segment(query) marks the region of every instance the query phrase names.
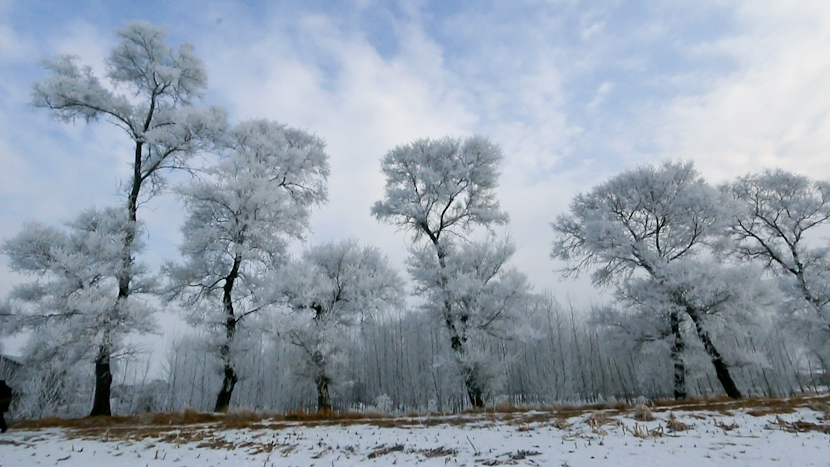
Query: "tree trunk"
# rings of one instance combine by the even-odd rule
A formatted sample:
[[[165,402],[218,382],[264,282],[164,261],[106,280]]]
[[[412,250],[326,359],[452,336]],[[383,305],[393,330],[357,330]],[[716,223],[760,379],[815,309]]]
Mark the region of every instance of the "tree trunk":
[[[465,379],[465,384],[467,391],[469,401],[472,407],[476,409],[482,408],[484,407],[483,392],[477,381],[476,372],[473,368]]]
[[[671,329],[673,340],[671,350],[671,359],[673,363],[674,371],[674,396],[676,400],[686,399],[687,395],[685,372],[685,364],[683,360],[683,351],[685,346],[680,329],[680,320],[677,313],[673,311],[670,315]]]
[[[318,396],[317,405],[318,411],[330,411],[332,407],[331,406],[328,383],[329,383],[329,379],[324,375],[318,375],[315,379],[316,389],[317,387]]]
[[[121,268],[118,275],[118,294],[116,303],[112,313],[117,315],[126,304],[131,292],[132,267],[134,262],[132,249],[136,236],[137,214],[138,200],[142,183],[141,162],[143,143],[136,142],[134,154],[133,175],[128,200],[128,209],[129,223],[123,239],[123,254]],[[110,400],[112,377],[110,360],[112,350],[109,345],[111,337],[109,323],[105,323],[104,339],[95,362],[95,388],[93,406],[89,416],[111,416]]]
[[[111,410],[110,401],[112,377],[110,362],[110,353],[109,349],[105,344],[99,348],[99,352],[95,362],[95,378],[96,382],[94,395],[93,406],[89,416],[111,416]]]
[[[317,389],[318,397],[317,405],[318,411],[331,411],[331,404],[329,390],[329,381],[330,381],[325,372],[325,362],[322,353],[318,350],[313,355],[312,360],[316,368],[315,384]]]
[[[110,400],[112,377],[110,360],[112,351],[110,343],[112,338],[112,330],[119,323],[103,323],[104,328],[103,343],[100,347],[95,362],[95,388],[93,406],[90,412],[89,416],[111,416]],[[132,247],[136,236],[135,204],[131,195],[130,202],[130,211],[131,215],[130,224],[124,238],[122,263],[118,278],[118,296],[115,304],[110,313],[109,319],[116,320],[125,306],[131,292],[130,287],[132,276]]]
[[[452,310],[452,304],[445,296],[443,304],[443,317],[450,335],[451,347],[454,352],[460,357],[464,354],[464,345],[467,339],[462,328],[461,332],[453,319]],[[464,379],[466,389],[470,403],[473,408],[480,408],[484,406],[482,395],[482,391],[475,378],[474,371],[471,371]],[[428,231],[428,235],[432,241],[435,248],[439,265],[441,269],[440,286],[446,295],[448,280],[446,273],[446,252],[432,233]],[[467,318],[463,315],[460,320],[462,327],[466,325]]]
[[[227,338],[226,342],[222,345],[220,352],[223,363],[223,379],[222,386],[216,400],[214,412],[226,413],[228,411],[233,390],[238,380],[238,378],[232,364],[230,352],[230,343],[233,337],[235,330],[235,321],[229,318],[226,324]]]
[[[716,372],[717,377],[728,397],[739,400],[742,396],[730,374],[729,369],[722,357],[712,342],[707,332],[703,326],[701,318],[696,311],[690,307],[687,307],[687,312],[695,325],[696,331],[704,346],[705,351],[709,355]]]
[[[223,364],[224,373],[222,386],[216,400],[214,412],[227,412],[229,408],[232,393],[238,378],[232,363],[231,348],[234,340],[237,322],[232,299],[232,294],[235,281],[238,276],[241,263],[241,255],[237,253],[234,258],[234,260],[231,270],[225,279],[225,283],[223,287],[223,306],[225,313],[225,342],[221,345],[220,354]]]
[[[222,386],[217,398],[214,410],[216,412],[226,413],[228,411],[233,390],[238,380],[238,378],[234,369],[227,361],[224,365],[224,376]]]

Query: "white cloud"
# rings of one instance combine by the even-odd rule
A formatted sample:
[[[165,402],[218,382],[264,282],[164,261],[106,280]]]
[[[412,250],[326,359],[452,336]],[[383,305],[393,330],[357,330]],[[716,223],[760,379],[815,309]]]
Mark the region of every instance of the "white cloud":
[[[206,56],[213,92],[232,104],[234,118],[266,117],[315,132],[327,141],[332,167],[329,183],[329,203],[313,215],[312,222],[317,242],[352,236],[381,247],[401,266],[406,253],[404,235],[387,226],[380,224],[370,216],[371,205],[381,198],[384,181],[380,169],[380,159],[386,151],[420,137],[440,137],[447,134],[470,134],[477,118],[464,105],[461,90],[456,88],[455,77],[442,68],[442,49],[427,37],[416,24],[401,24],[396,28],[401,45],[399,54],[391,58],[383,58],[361,34],[346,30],[323,16],[309,16],[299,21],[302,39],[296,48],[284,44],[297,44],[297,39],[279,31],[273,31],[248,44],[241,54],[237,43],[225,48],[215,43]],[[255,70],[255,72],[238,74],[235,70]]]
[[[590,110],[594,110],[604,101],[607,96],[614,88],[614,83],[605,81],[598,87],[593,100],[589,102],[587,106]]]
[[[783,8],[781,2],[753,2],[736,11],[740,29],[738,34],[717,41],[708,48],[711,53],[728,55],[736,62],[736,69],[729,74],[712,79],[711,89],[702,94],[677,97],[666,104],[654,118],[659,123],[655,132],[662,152],[668,156],[694,159],[705,173],[714,179],[720,180],[769,167],[779,167],[819,177],[830,177],[830,87],[826,86],[830,78],[830,5],[825,2],[803,2]]]
[[[29,44],[23,42],[11,27],[5,24],[0,23],[0,61],[5,62],[9,62],[13,61],[17,62],[30,55],[31,48]]]
[[[12,0],[0,0],[0,62],[4,62],[17,61],[26,56],[30,46],[20,39],[14,30],[10,23],[9,11],[12,5]]]
[[[48,56],[43,58],[50,58],[54,55],[63,54],[72,55],[78,57],[79,64],[91,67],[96,75],[100,77],[103,82],[106,74],[105,61],[111,47],[115,42],[114,31],[104,31],[89,22],[82,20],[73,20],[68,23],[65,30],[60,37],[52,36],[52,40],[49,46]],[[118,24],[118,28],[123,26]]]
[[[607,25],[607,12],[602,9],[591,9],[581,16],[580,21],[580,38],[584,41],[590,40],[604,31]]]

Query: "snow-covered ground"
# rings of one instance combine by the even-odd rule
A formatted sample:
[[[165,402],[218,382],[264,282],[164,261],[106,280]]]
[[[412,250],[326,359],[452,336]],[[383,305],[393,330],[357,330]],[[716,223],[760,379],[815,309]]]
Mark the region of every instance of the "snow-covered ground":
[[[168,467],[197,466],[291,466],[418,465],[428,466],[467,465],[611,466],[663,467],[706,466],[830,466],[830,439],[824,414],[804,407],[791,413],[753,416],[751,410],[674,412],[676,419],[670,419],[669,411],[656,413],[654,421],[636,421],[633,412],[589,412],[565,418],[546,412],[526,412],[507,414],[480,414],[449,417],[423,417],[319,423],[315,424],[267,420],[238,429],[219,424],[176,426],[126,426],[88,429],[78,428],[16,429],[0,435],[0,466]]]

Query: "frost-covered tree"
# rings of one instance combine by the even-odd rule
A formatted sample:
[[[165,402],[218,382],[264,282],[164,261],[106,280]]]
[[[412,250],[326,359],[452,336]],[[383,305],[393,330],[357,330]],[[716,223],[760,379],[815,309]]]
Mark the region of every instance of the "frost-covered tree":
[[[673,339],[678,332],[681,336],[681,358],[692,350],[685,347],[687,339],[697,337],[703,350],[712,362],[719,380],[724,380],[726,376],[717,373],[724,371],[716,362],[727,361],[736,366],[746,364],[763,366],[764,362],[757,352],[751,352],[733,345],[733,335],[742,335],[758,324],[763,312],[769,308],[776,297],[769,292],[769,283],[761,279],[761,272],[754,267],[724,266],[711,258],[674,261],[666,267],[665,276],[668,280],[660,280],[650,276],[632,278],[618,285],[616,295],[619,309],[605,310],[594,317],[596,323],[610,328],[617,336],[628,340],[634,350],[657,355],[677,342]],[[677,329],[672,328],[672,314],[681,320]],[[717,340],[722,342],[721,346],[714,345]]]
[[[326,201],[326,184],[329,168],[323,140],[304,131],[265,120],[252,120],[240,124],[233,129],[226,144],[228,152],[218,165],[208,170],[205,178],[177,188],[189,213],[183,228],[184,243],[179,247],[185,261],[182,265],[168,264],[165,268],[171,281],[171,296],[180,298],[191,322],[219,333],[216,347],[222,363],[223,383],[216,400],[215,412],[227,411],[238,376],[234,366],[235,338],[244,319],[263,308],[263,276],[276,271],[285,260],[285,246],[290,239],[301,239],[309,228],[310,208]]]
[[[675,398],[686,397],[683,335],[681,329],[683,319],[690,319],[714,367],[719,381],[730,397],[737,398],[741,395],[730,373],[728,364],[713,341],[714,322],[708,317],[738,300],[735,289],[717,294],[719,277],[710,277],[719,266],[708,261],[709,245],[723,231],[730,207],[728,202],[700,176],[691,162],[670,162],[655,167],[648,165],[624,172],[596,187],[589,193],[579,195],[572,201],[569,213],[560,215],[552,225],[556,236],[551,256],[570,262],[564,272],[572,275],[596,266],[591,278],[596,285],[616,284],[623,294],[636,295],[631,289],[645,289],[667,303],[666,312],[672,337],[671,358],[673,362]]]
[[[93,395],[91,390],[94,386],[93,367],[89,366],[93,359],[88,346],[77,346],[68,341],[67,335],[71,335],[72,324],[53,320],[49,325],[37,327],[22,349],[27,368],[19,374],[17,383],[20,396],[17,401],[17,413],[22,418],[40,418],[46,416],[61,416],[80,417],[89,412],[89,403]]]
[[[119,40],[106,61],[107,75],[112,86],[106,87],[92,72],[91,67],[80,67],[73,56],[61,56],[44,64],[50,76],[33,86],[32,103],[35,107],[48,109],[53,116],[64,122],[104,120],[122,129],[132,143],[133,152],[130,156],[130,175],[123,185],[126,197],[125,210],[132,227],[123,238],[118,283],[119,303],[126,303],[134,288],[132,272],[135,253],[137,211],[139,204],[156,194],[163,186],[163,174],[169,169],[186,167],[188,158],[208,146],[225,125],[225,113],[217,108],[205,109],[194,106],[194,100],[200,98],[206,86],[207,79],[203,63],[194,55],[192,44],[183,44],[176,50],[166,43],[164,30],[142,22],[135,22],[116,32]],[[91,415],[110,415],[110,387],[112,379],[110,361],[113,349],[106,346],[109,339],[104,339],[96,360],[96,391]]]
[[[467,344],[471,331],[489,322],[485,317],[492,312],[475,293],[487,293],[487,284],[498,275],[513,249],[506,244],[494,249],[484,245],[468,244],[468,236],[475,227],[489,228],[507,223],[508,217],[500,208],[495,196],[498,176],[498,165],[502,158],[502,150],[484,137],[476,136],[465,139],[447,137],[437,140],[421,139],[407,145],[394,148],[385,155],[381,163],[386,180],[384,199],[375,203],[371,211],[378,220],[386,221],[414,234],[413,256],[409,271],[420,281],[420,292],[435,301],[429,304],[449,334],[451,346],[461,366],[470,403],[477,408],[483,405],[482,394],[483,388],[477,385],[478,378],[464,362],[469,360]],[[526,285],[517,274],[510,273],[492,282],[504,285],[511,283],[525,293]],[[512,302],[498,309],[498,316],[505,319],[516,311]],[[460,283],[477,273],[481,273],[466,291]],[[466,259],[457,256],[471,253],[471,257]],[[468,292],[466,301],[459,298]]]
[[[449,245],[443,268],[430,244],[414,250],[408,262],[408,269],[416,285],[415,293],[428,298],[424,308],[452,325],[457,334],[455,338],[462,348],[470,341],[480,341],[484,334],[504,339],[531,336],[522,312],[531,303],[530,287],[524,274],[505,265],[516,250],[509,239],[498,240],[491,235],[483,241],[461,242]],[[457,355],[459,368],[473,406],[482,407],[486,397],[494,395],[498,386],[500,374],[494,363],[496,359],[484,351],[470,351],[469,346]]]
[[[820,359],[825,368],[830,368],[830,251],[825,240],[819,237],[822,228],[830,224],[830,182],[812,180],[808,177],[779,170],[768,170],[763,173],[745,176],[723,188],[741,203],[741,208],[732,219],[729,233],[735,242],[733,250],[741,260],[760,262],[777,276],[788,299],[784,305],[785,314],[800,330],[800,334],[807,337],[808,344]]]
[[[278,332],[303,350],[304,359],[300,373],[312,375],[317,390],[319,410],[331,410],[330,385],[333,381],[334,368],[338,362],[343,363],[347,356],[344,349],[351,340],[357,326],[387,310],[402,305],[403,293],[403,283],[395,270],[388,265],[388,261],[376,248],[359,246],[353,239],[339,242],[324,244],[310,248],[304,252],[301,259],[290,263],[283,268],[277,287],[278,296],[283,296],[292,312],[286,323],[282,323]]]
[[[119,296],[119,279],[122,273],[123,246],[126,237],[132,236],[132,250],[141,251],[141,242],[135,237],[136,227],[121,208],[88,209],[61,229],[34,223],[28,223],[20,233],[3,243],[3,252],[8,255],[10,268],[14,271],[34,277],[33,281],[15,286],[9,295],[9,307],[12,312],[8,320],[9,332],[29,331],[38,337],[27,348],[27,362],[35,368],[59,360],[71,364],[86,361],[98,365],[101,348],[107,348],[109,356],[115,356],[124,350],[124,337],[132,332],[145,333],[153,331],[152,308],[139,297],[154,290],[156,283],[145,275],[146,269],[138,262],[132,260],[128,273],[132,278],[132,293],[127,299]],[[109,374],[107,384],[112,382]]]

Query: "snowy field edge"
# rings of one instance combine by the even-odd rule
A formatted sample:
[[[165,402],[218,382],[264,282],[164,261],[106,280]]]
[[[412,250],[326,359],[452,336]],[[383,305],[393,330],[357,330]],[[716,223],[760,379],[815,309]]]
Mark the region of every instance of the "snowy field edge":
[[[436,466],[452,465],[479,466],[505,465],[576,466],[604,465],[677,467],[715,465],[746,466],[827,466],[830,449],[830,425],[825,397],[808,402],[811,407],[788,407],[774,402],[736,407],[730,402],[708,404],[706,409],[689,410],[689,406],[600,409],[538,410],[434,416],[361,418],[333,420],[307,420],[265,419],[235,424],[212,421],[187,424],[119,424],[107,426],[88,423],[61,427],[14,427],[0,437],[0,467],[49,465],[94,467],[197,466],[252,466],[263,467],[298,466],[411,465]]]

